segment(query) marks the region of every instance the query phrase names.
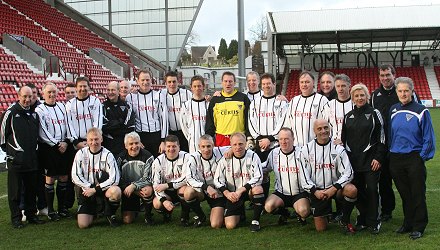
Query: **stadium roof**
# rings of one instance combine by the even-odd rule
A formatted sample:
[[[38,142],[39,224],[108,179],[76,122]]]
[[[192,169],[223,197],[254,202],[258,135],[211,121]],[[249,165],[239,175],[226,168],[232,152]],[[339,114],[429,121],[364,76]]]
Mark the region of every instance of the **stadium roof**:
[[[428,5],[424,6],[405,6],[344,9],[297,11],[268,12],[269,32],[277,37],[277,48],[283,47],[283,50],[299,51],[302,46],[309,52],[347,52],[356,48],[364,48],[390,50],[414,50],[433,49],[437,48],[440,42],[440,23],[438,17],[440,10],[440,5]]]

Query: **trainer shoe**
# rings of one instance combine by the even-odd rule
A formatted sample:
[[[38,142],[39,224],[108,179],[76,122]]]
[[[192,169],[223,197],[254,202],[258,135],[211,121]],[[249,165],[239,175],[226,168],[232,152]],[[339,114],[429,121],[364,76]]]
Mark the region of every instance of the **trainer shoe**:
[[[297,218],[298,223],[302,226],[308,225],[307,224],[307,223],[306,219],[304,219],[299,216]]]
[[[409,236],[412,240],[415,240],[421,238],[423,235],[423,233],[418,231],[414,231],[410,233]]]
[[[251,222],[250,229],[251,232],[256,232],[260,231],[261,228],[259,222],[260,221],[254,220]]]
[[[184,218],[180,218],[180,223],[182,227],[189,227],[190,225],[189,220]]]
[[[43,224],[46,222],[40,219],[35,215],[36,216],[30,217],[28,216],[27,220],[29,224],[37,224],[35,225]]]
[[[54,212],[50,212],[47,216],[50,221],[59,221],[60,219],[60,215],[59,217],[58,213]]]
[[[346,225],[346,233],[351,234],[355,234],[356,232],[356,231],[352,224],[350,224],[350,223]]]
[[[47,216],[48,214],[48,208],[46,207],[42,209],[40,209],[38,210],[37,215],[42,216]]]
[[[206,220],[206,216],[204,217],[195,216],[193,219],[194,219],[194,227],[201,227]]]
[[[278,225],[286,225],[288,222],[288,218],[286,216],[282,215],[280,215],[278,219]]]
[[[155,225],[155,223],[151,215],[150,216],[146,216],[144,220],[145,224],[149,226],[151,226]]]
[[[357,223],[355,227],[356,231],[358,231],[359,232],[364,230],[368,228],[366,225],[358,224]]]
[[[117,227],[121,224],[117,221],[116,215],[110,215],[112,216],[108,216],[106,217],[111,227]]]
[[[370,233],[373,234],[379,234],[381,226],[381,222],[379,222],[376,226],[372,227],[371,226]]]
[[[164,223],[168,223],[171,222],[171,213],[165,212],[163,212],[163,221]]]
[[[62,210],[61,208],[58,212],[58,215],[62,218],[71,218],[72,216],[72,215],[68,209],[64,208]]]
[[[13,228],[17,229],[21,229],[25,227],[25,225],[22,221],[18,220],[14,220],[13,222],[12,220],[12,224]]]
[[[402,226],[396,230],[395,229],[395,233],[399,234],[403,234],[411,232],[412,231],[404,226]]]

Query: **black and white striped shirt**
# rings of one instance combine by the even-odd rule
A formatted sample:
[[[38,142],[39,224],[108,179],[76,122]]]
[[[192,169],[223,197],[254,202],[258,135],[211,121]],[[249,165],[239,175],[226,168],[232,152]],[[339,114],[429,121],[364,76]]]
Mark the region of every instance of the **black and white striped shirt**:
[[[283,124],[283,118],[286,113],[288,108],[288,104],[286,101],[278,100],[275,95],[274,96],[268,97],[263,96],[252,102],[250,106],[249,119],[248,125],[251,136],[255,139],[271,137],[276,137]]]
[[[39,137],[40,141],[47,144],[52,147],[65,140],[67,136],[67,117],[65,107],[63,103],[57,102],[52,105],[46,103],[42,103],[34,110],[38,113],[40,120]]]
[[[183,104],[192,99],[192,95],[191,91],[179,87],[177,93],[171,94],[166,90],[168,89],[164,89],[160,90],[161,96],[165,101],[165,104],[167,108],[168,114],[168,118],[169,130],[174,131],[181,130],[180,119]]]
[[[198,148],[199,138],[205,134],[206,115],[209,104],[205,99],[201,100],[197,100],[191,99],[183,104],[180,117],[180,121],[181,129],[185,136],[188,141],[189,148],[189,152],[192,153],[197,152]]]
[[[196,189],[200,192],[202,188],[205,192],[208,186],[215,187],[214,182],[214,177],[217,167],[218,163],[223,156],[224,151],[225,151],[231,147],[213,147],[213,153],[210,159],[204,159],[200,152],[193,153],[190,158],[188,162],[184,166],[184,171],[186,178],[187,185],[188,185]]]
[[[68,131],[71,134],[67,136],[77,139],[86,139],[88,129],[93,127],[101,129],[103,124],[102,105],[100,101],[97,97],[91,95],[84,99],[73,98],[66,103],[66,112],[68,120]]]
[[[93,186],[94,188],[98,183],[98,179],[102,172],[106,172],[109,176],[109,178],[103,182],[98,184],[102,190],[107,190],[111,186],[118,185],[120,178],[120,173],[115,159],[112,153],[108,150],[101,146],[101,150],[96,153],[90,152],[89,147],[84,147],[77,152],[75,156],[72,168],[71,174],[73,183],[80,187],[84,190]]]
[[[178,157],[175,159],[171,160],[167,158],[165,153],[161,154],[155,159],[153,163],[152,172],[153,186],[166,183],[176,190],[181,187],[186,185],[185,176],[183,173],[183,165],[190,159],[190,154],[180,150]],[[163,192],[155,192],[156,196],[160,199],[166,197],[164,190]]]
[[[289,108],[286,115],[283,126],[288,127],[292,129],[294,133],[294,146],[303,146],[316,137],[313,130],[313,124],[316,119],[322,118],[322,114],[321,111],[328,100],[325,96],[317,93],[314,93],[309,96],[305,97],[301,95],[296,96],[291,100],[289,104]]]
[[[246,94],[246,95],[249,99],[252,102],[257,100],[263,96],[263,92],[264,91],[260,90],[259,91],[252,93],[248,91]]]
[[[354,105],[350,98],[345,101],[339,101],[338,99],[334,99],[328,102],[324,107],[322,111],[323,118],[328,121],[332,128],[332,133],[331,135],[332,139],[341,139],[341,135],[342,127],[345,115],[353,109]]]
[[[263,177],[262,168],[260,160],[257,154],[250,150],[246,150],[245,156],[238,158],[235,156],[229,159],[223,157],[219,162],[216,171],[214,181],[215,186],[223,193],[226,190],[233,192],[244,186],[252,187],[256,186],[261,185]]]
[[[311,141],[302,148],[301,155],[301,160],[300,177],[302,187],[308,192],[313,193],[317,189],[327,189],[334,185],[339,189],[344,187],[346,184],[351,182],[353,178],[353,170],[346,152],[343,146],[334,144],[334,141],[330,138],[329,142],[323,145],[319,144],[316,139]]]
[[[136,132],[156,132],[161,131],[161,138],[165,138],[168,134],[168,112],[166,112],[166,107],[160,98],[160,93],[151,89],[148,93],[143,93],[139,91],[136,93],[130,93],[126,98],[127,103],[131,106],[134,111],[136,115],[135,124],[135,128]]]
[[[278,147],[270,152],[266,162],[263,163],[263,171],[268,172],[273,171],[275,179],[275,190],[285,195],[293,196],[298,194],[305,191],[304,190],[301,185],[299,173],[300,163],[300,158],[301,148],[295,146],[291,153],[285,153]]]

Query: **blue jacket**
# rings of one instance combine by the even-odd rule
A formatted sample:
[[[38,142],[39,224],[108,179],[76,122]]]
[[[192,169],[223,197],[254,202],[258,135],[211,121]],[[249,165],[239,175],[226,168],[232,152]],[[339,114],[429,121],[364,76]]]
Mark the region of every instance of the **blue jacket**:
[[[428,109],[422,105],[413,101],[404,105],[400,103],[391,106],[390,111],[390,139],[389,137],[390,145],[390,152],[395,153],[402,153],[402,154],[414,152],[418,152],[421,158],[425,161],[432,159],[435,153],[435,136],[430,115]]]

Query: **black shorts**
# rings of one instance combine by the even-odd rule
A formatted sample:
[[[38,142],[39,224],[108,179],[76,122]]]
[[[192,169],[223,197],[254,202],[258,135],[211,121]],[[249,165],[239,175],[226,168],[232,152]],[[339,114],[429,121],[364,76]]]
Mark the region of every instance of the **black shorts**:
[[[134,191],[129,198],[124,194],[122,194],[121,205],[121,211],[128,211],[139,212],[140,208],[140,204],[141,198],[142,197],[138,196]]]
[[[141,141],[147,151],[148,150],[154,157],[155,158],[157,158],[159,154],[158,152],[160,144],[161,144],[161,132],[159,131],[155,132],[136,132],[139,134]]]
[[[171,189],[173,190],[165,190],[165,194],[169,197],[170,197],[171,200],[174,204],[180,202],[180,199],[178,195],[177,190]]]
[[[238,202],[233,203],[229,200],[225,198],[226,201],[225,206],[225,217],[232,216],[238,216],[242,214],[243,211],[244,213],[244,205],[245,201],[249,200],[249,196],[247,192],[245,193],[243,193]]]
[[[85,197],[82,193],[82,189],[78,187],[77,191],[78,201],[78,207],[77,214],[81,214],[96,215],[99,208],[98,204],[98,200],[101,200],[100,204],[103,205],[102,201],[104,201],[105,197],[105,193],[104,191],[101,195],[96,194],[90,197]]]
[[[225,208],[226,198],[223,196],[219,197],[215,199],[214,199],[210,197],[205,193],[204,198],[207,202],[209,205],[211,209],[215,207],[220,207]]]
[[[51,177],[69,175],[72,166],[74,155],[74,149],[72,144],[68,143],[68,146],[65,152],[62,154],[58,151],[58,147],[52,147],[45,143],[39,143],[38,155],[39,163],[40,168],[44,170],[45,175]]]
[[[276,190],[273,194],[277,196],[281,199],[282,199],[285,207],[293,207],[294,203],[300,199],[304,198],[308,198],[308,196],[309,196],[307,192],[303,192],[292,196],[293,195],[285,195],[277,191]]]
[[[314,217],[320,217],[327,216],[332,214],[332,202],[333,198],[337,195],[335,195],[332,197],[325,200],[321,200],[317,199],[315,195],[311,194],[310,193],[311,211]]]

